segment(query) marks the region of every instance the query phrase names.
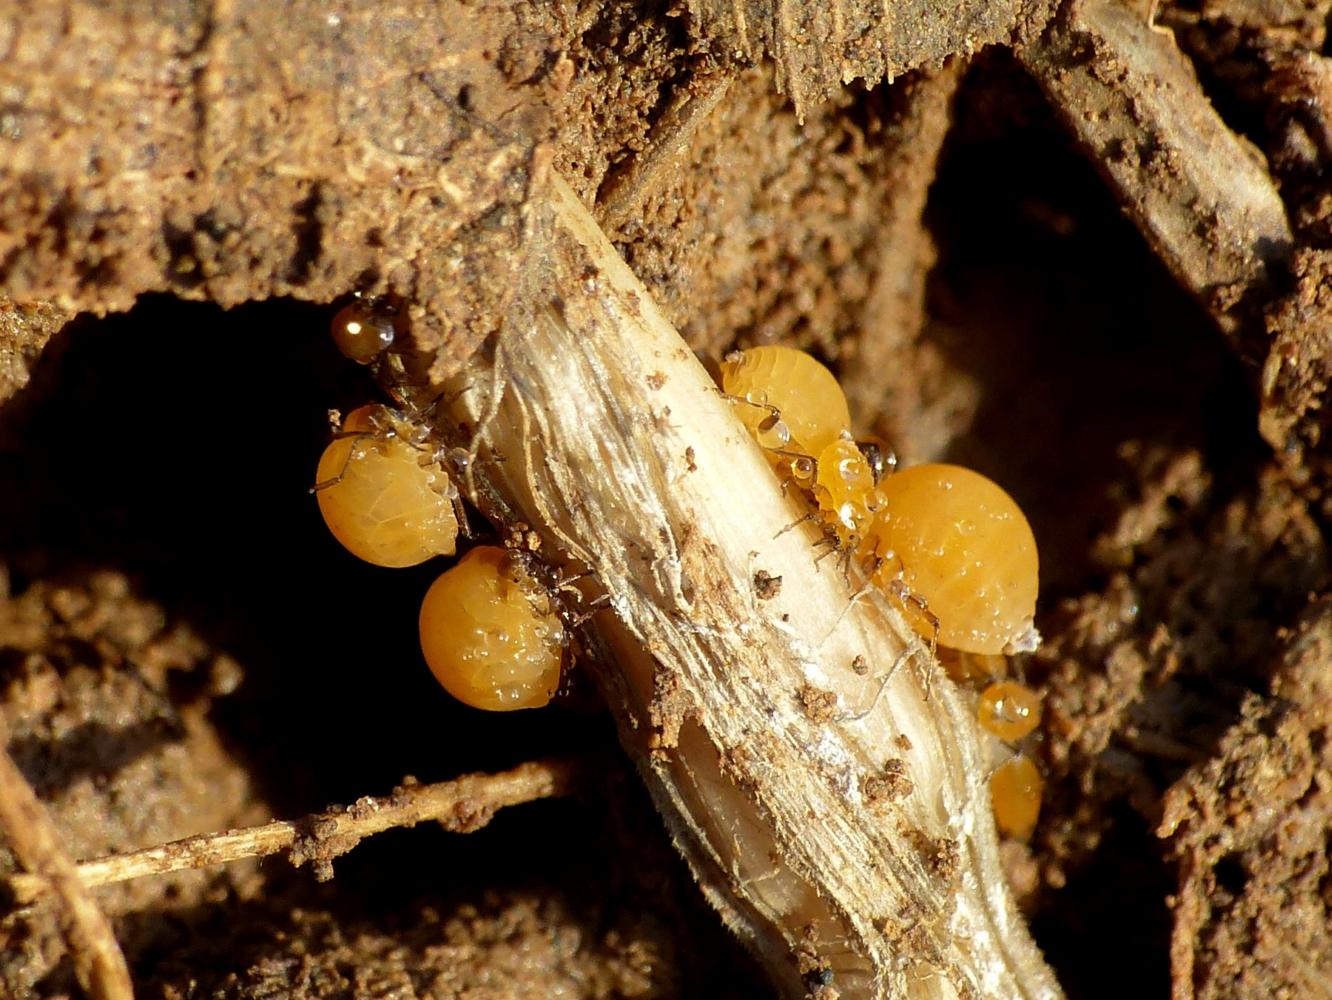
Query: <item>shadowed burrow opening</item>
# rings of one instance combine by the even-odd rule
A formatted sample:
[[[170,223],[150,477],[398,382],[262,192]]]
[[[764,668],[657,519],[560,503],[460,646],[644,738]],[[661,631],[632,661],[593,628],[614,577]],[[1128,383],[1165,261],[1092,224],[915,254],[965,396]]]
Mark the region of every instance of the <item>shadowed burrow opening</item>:
[[[595,777],[582,797],[504,811],[491,826],[471,836],[450,835],[429,826],[370,839],[336,864],[335,894],[347,917],[391,911],[416,899],[437,907],[493,890],[553,895],[575,909],[587,935],[610,934],[630,910],[669,913],[673,934],[707,956],[697,972],[724,967],[736,981],[758,983],[756,969],[706,906],[619,751],[610,719],[581,681],[567,700],[537,712],[485,713],[463,707],[443,692],[423,664],[416,638],[420,598],[448,560],[402,571],[369,566],[344,552],[324,527],[308,487],[330,433],[327,410],[382,399],[365,371],[338,355],[327,336],[332,309],[279,300],[229,310],[148,296],[129,314],[75,321],[53,339],[25,389],[0,412],[0,552],[13,594],[40,580],[81,580],[104,566],[125,572],[138,590],[240,664],[245,677],[234,693],[216,700],[210,718],[274,815],[298,817],[325,805],[388,792],[407,774],[429,782],[545,756],[586,754]],[[153,966],[178,930],[246,920],[246,910],[201,908],[191,913],[144,912],[133,919],[132,953]],[[313,905],[328,898],[305,871],[291,874],[277,861],[265,868],[289,905]],[[165,728],[143,733],[142,753],[174,735]],[[232,970],[223,949],[217,968]],[[268,946],[259,932],[255,955]]]
[[[984,471],[1011,492],[1031,520],[1041,554],[1042,584],[1037,623],[1052,637],[1069,622],[1057,612],[1061,598],[1104,593],[1107,616],[1112,606],[1111,579],[1121,567],[1132,574],[1163,545],[1181,536],[1201,538],[1231,499],[1257,497],[1267,452],[1258,435],[1253,375],[1236,357],[1200,306],[1178,286],[1124,214],[1088,159],[1075,147],[1038,90],[1008,54],[979,58],[958,93],[956,122],[945,147],[926,215],[939,247],[939,262],[930,277],[926,344],[939,355],[963,405],[940,457]],[[1059,804],[1047,797],[1045,823],[1068,824],[1067,837],[1099,838],[1099,848],[1078,854],[1064,888],[1041,892],[1032,930],[1073,997],[1168,993],[1171,915],[1165,900],[1175,887],[1159,841],[1126,802],[1082,811],[1081,797],[1107,794],[1091,772],[1084,777],[1096,789]],[[1097,545],[1166,466],[1196,454],[1199,499],[1188,509],[1172,497],[1157,547],[1135,551],[1126,567],[1108,562]],[[1150,634],[1155,616],[1179,618],[1171,603],[1184,581],[1160,583],[1165,571],[1147,576],[1139,626]],[[1244,690],[1233,684],[1207,710],[1214,739],[1236,717]],[[1099,943],[1107,939],[1135,958],[1106,972]],[[1227,570],[1238,586],[1249,587],[1250,564],[1239,551]],[[1199,615],[1223,615],[1214,587]],[[1299,608],[1274,609],[1269,635]],[[1168,725],[1183,724],[1180,712],[1155,711]],[[1205,661],[1207,645],[1180,636]],[[1090,676],[1106,671],[1104,662],[1081,664]],[[1161,790],[1178,774],[1157,774]],[[1078,766],[1093,772],[1102,765],[1087,760]]]
[[[1211,484],[1208,505],[1214,510],[1237,492],[1250,489],[1267,452],[1258,435],[1253,375],[1239,362],[1199,305],[1180,288],[1126,218],[1087,158],[1077,150],[1036,87],[1007,54],[980,59],[957,96],[957,121],[945,147],[927,215],[941,255],[930,281],[928,342],[937,348],[970,401],[943,456],[991,475],[1012,492],[1032,521],[1042,556],[1043,602],[1104,584],[1107,569],[1094,559],[1094,540],[1113,526],[1124,502],[1125,488],[1166,457],[1196,450]]]
[[[340,357],[327,340],[329,310],[281,301],[231,310],[150,297],[129,314],[70,325],[39,363],[31,385],[0,416],[8,483],[0,549],[14,568],[13,585],[105,565],[125,571],[153,598],[243,665],[246,681],[218,712],[217,723],[252,762],[266,798],[288,813],[369,793],[386,793],[406,772],[431,781],[465,770],[501,768],[533,756],[614,745],[608,723],[588,725],[585,709],[484,715],[453,703],[425,668],[417,644],[417,613],[423,592],[449,562],[441,560],[403,571],[366,565],[343,551],[325,529],[309,490],[319,454],[329,439],[328,411],[381,398],[363,370]]]

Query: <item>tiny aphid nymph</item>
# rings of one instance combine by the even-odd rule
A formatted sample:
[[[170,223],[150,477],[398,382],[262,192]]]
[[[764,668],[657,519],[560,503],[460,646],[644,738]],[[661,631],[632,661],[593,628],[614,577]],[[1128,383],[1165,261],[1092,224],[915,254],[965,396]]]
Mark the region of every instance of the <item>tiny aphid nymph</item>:
[[[1017,741],[1030,734],[1039,725],[1041,717],[1041,699],[1039,694],[1027,686],[1014,681],[1000,681],[989,685],[980,694],[977,707],[978,722],[984,730],[1006,741]]]
[[[997,827],[1001,833],[1023,840],[1028,839],[1034,830],[1039,817],[1044,781],[1035,763],[1026,755],[1017,755],[1004,763],[993,774],[990,781],[991,802]]]

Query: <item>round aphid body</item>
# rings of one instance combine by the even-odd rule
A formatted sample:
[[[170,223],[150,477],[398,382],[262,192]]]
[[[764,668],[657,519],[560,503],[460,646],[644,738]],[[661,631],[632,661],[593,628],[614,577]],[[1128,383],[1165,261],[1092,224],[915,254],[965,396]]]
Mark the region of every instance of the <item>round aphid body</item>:
[[[764,448],[815,458],[851,424],[848,405],[837,380],[826,367],[805,352],[784,346],[763,346],[732,353],[721,364],[722,390],[736,399],[734,410]]]
[[[344,434],[327,446],[318,464],[315,492],[321,513],[333,536],[352,554],[375,565],[396,568],[417,565],[435,556],[454,554],[459,526],[452,498],[454,490],[446,472],[424,452],[409,442],[387,410],[367,405],[349,413],[343,424]]]
[[[1010,741],[1018,740],[1030,734],[1039,724],[1041,716],[1041,700],[1037,692],[1022,684],[1012,681],[1001,681],[989,685],[980,694],[977,709],[978,721],[982,728],[1003,740]]]
[[[331,333],[336,345],[343,355],[360,364],[370,364],[382,356],[394,344],[395,330],[391,317],[384,311],[375,309],[369,302],[358,300],[347,305],[336,314],[331,325]]]
[[[818,456],[813,483],[813,496],[823,517],[836,535],[839,545],[854,549],[867,528],[878,503],[873,472],[866,458],[848,434],[843,434],[830,443]]]
[[[992,654],[1030,647],[1038,585],[1038,558],[1034,536],[1020,508],[998,485],[976,472],[953,465],[927,463],[887,476],[878,488],[883,505],[869,532],[870,553],[879,561],[878,578],[886,587],[897,576],[904,590],[924,602],[938,622],[938,643],[966,652]],[[914,626],[927,636],[934,626],[921,615],[908,615]]]
[[[509,551],[494,547],[477,547],[437,579],[426,594],[419,616],[421,649],[432,672],[449,694],[468,705],[483,710],[502,711],[541,707],[548,703],[559,687],[565,639],[564,627],[550,594]]]
[[[997,827],[1002,834],[1025,840],[1031,836],[1039,816],[1044,783],[1039,771],[1034,762],[1027,756],[1019,755],[1002,764],[991,777],[990,788],[992,807]]]

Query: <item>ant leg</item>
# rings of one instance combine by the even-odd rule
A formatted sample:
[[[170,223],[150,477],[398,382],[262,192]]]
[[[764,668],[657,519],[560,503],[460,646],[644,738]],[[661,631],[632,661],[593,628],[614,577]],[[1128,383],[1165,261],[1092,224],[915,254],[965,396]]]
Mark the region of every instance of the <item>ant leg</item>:
[[[611,605],[610,595],[604,593],[589,601],[586,605],[586,610],[571,617],[570,625],[574,628],[579,628],[598,613]]]
[[[839,723],[862,720],[874,711],[885,689],[896,673],[900,666],[908,660],[912,654],[909,649],[900,654],[885,674],[880,678],[878,686],[870,703],[866,708],[857,713],[851,713],[838,717],[834,721]]]
[[[336,485],[342,481],[356,455],[356,449],[354,445],[347,452],[342,465],[337,474],[325,480],[316,483],[309,488],[308,492],[313,494]],[[371,431],[351,431],[349,432],[339,432],[333,436],[335,440],[355,439],[359,438],[372,437],[375,432]]]
[[[818,511],[811,511],[783,528],[775,535],[773,536],[774,540],[780,537],[788,532],[809,521],[816,520],[819,516]]]

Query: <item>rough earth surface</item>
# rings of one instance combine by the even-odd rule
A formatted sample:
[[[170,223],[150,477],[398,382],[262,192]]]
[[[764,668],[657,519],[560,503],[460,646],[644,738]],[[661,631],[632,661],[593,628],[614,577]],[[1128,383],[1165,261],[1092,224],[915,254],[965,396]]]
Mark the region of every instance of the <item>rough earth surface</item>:
[[[1042,551],[1041,650],[1011,665],[1046,695],[1041,730],[1025,747],[1047,775],[1042,815],[1031,841],[1005,844],[1010,878],[1069,997],[1307,997],[1332,976],[1332,613],[1326,540],[1332,505],[1325,396],[1332,377],[1332,188],[1332,64],[1324,54],[1329,4],[1315,1],[1161,3],[1153,16],[1191,61],[1215,107],[1273,176],[1296,246],[1250,326],[1224,335],[1133,226],[1048,99],[1002,45],[938,69],[946,44],[903,78],[833,87],[813,63],[738,61],[710,4],[584,2],[361,6],[233,4],[207,24],[193,5],[46,4],[40,17],[0,4],[3,159],[0,179],[0,705],[14,758],[53,813],[72,856],[89,857],[386,793],[408,773],[429,781],[555,754],[586,754],[607,776],[588,796],[509,809],[484,831],[460,837],[424,827],[380,836],[341,860],[326,885],[276,859],[99,889],[143,997],[765,996],[762,977],[701,900],[614,744],[613,728],[581,684],[549,711],[480,719],[439,692],[415,651],[416,602],[437,568],[389,572],[358,564],[326,536],[306,489],[328,432],[326,409],[361,404],[376,390],[326,342],[333,305],[355,290],[391,291],[412,304],[413,334],[446,371],[494,329],[529,223],[524,200],[543,170],[558,169],[603,208],[647,164],[632,210],[606,224],[621,251],[699,352],[778,341],[812,349],[839,371],[863,428],[885,434],[906,460],[958,460],[998,479],[1028,511]],[[0,919],[0,988],[17,997],[64,996],[76,988],[51,909],[38,906]],[[996,9],[984,38],[1040,38],[1035,14]]]

